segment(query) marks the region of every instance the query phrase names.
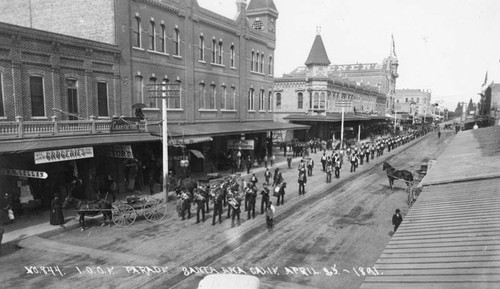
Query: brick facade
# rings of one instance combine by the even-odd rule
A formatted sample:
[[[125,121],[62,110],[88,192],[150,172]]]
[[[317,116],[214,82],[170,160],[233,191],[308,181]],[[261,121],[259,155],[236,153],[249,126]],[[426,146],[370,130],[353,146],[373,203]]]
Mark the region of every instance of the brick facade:
[[[0,70],[2,81],[2,95],[4,106],[4,120],[13,121],[19,116],[24,120],[51,120],[52,116],[56,116],[60,119],[68,119],[67,114],[63,113],[68,111],[66,79],[73,79],[77,82],[78,116],[88,118],[92,115],[97,116],[97,98],[96,87],[98,81],[106,82],[108,87],[108,117],[121,114],[119,107],[115,106],[113,96],[119,98],[120,92],[120,86],[114,80],[120,76],[119,58],[120,50],[114,46],[43,31],[36,30],[8,24],[0,23]],[[43,116],[32,117],[32,101],[30,89],[30,76],[42,77],[43,87]]]

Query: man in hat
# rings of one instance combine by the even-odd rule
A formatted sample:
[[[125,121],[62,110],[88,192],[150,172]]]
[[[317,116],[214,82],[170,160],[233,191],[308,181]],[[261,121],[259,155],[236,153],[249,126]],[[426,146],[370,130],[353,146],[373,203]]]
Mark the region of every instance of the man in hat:
[[[270,190],[268,186],[268,184],[267,184],[265,185],[264,185],[262,190],[261,193],[262,197],[261,198],[261,214],[265,213],[264,212],[264,209],[267,208],[270,198]]]
[[[306,171],[305,169],[301,169],[299,172],[298,180],[299,188],[299,195],[301,195],[305,194],[305,185],[307,181]]]
[[[394,233],[396,232],[400,224],[402,223],[403,219],[400,213],[400,210],[398,209],[396,209],[395,213],[392,218],[392,223],[394,226]]]
[[[269,201],[269,202],[266,209],[266,220],[267,228],[269,231],[273,230],[274,226],[274,221],[275,207],[273,206],[271,201]]]

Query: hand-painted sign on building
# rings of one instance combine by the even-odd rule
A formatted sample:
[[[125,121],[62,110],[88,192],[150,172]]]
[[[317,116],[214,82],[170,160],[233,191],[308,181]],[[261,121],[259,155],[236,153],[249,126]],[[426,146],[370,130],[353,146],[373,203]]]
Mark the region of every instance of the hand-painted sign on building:
[[[238,150],[238,149],[245,150],[253,150],[254,148],[254,140],[228,140],[227,144],[227,148],[229,149]]]
[[[114,145],[109,147],[107,154],[108,157],[119,158],[134,158],[131,146],[129,145],[122,145],[116,144]]]
[[[49,151],[35,152],[34,154],[35,164],[39,164],[46,163],[64,161],[73,160],[77,159],[90,158],[94,157],[93,148],[91,147],[85,147],[81,148],[76,148],[56,150]]]
[[[14,169],[0,169],[0,174],[4,175],[21,177],[32,178],[46,179],[48,176],[47,172],[35,171],[22,170]]]

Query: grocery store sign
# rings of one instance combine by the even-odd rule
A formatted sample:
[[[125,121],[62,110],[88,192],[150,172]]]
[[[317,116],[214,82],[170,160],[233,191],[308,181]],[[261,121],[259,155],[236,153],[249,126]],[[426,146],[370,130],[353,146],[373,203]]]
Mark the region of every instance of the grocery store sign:
[[[227,148],[230,149],[239,150],[237,149],[246,150],[253,150],[254,148],[254,140],[228,140],[227,144]]]
[[[107,154],[108,157],[119,158],[133,159],[134,158],[131,146],[129,145],[122,145],[116,144],[114,145],[109,147]]]
[[[48,176],[47,172],[35,171],[22,170],[14,169],[0,169],[0,174],[4,175],[22,177],[31,178],[46,179]]]
[[[74,160],[79,159],[90,158],[94,157],[93,148],[91,147],[85,147],[81,148],[76,148],[56,150],[49,151],[35,152],[34,154],[35,164],[39,164],[46,163],[63,161]]]

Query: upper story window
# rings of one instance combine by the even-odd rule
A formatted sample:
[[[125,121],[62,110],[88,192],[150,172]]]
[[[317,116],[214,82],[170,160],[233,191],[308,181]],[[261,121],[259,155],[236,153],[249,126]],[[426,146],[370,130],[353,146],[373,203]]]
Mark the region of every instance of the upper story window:
[[[98,110],[98,116],[101,117],[105,117],[109,116],[108,105],[108,84],[105,82],[98,82],[97,85],[97,90]]]
[[[0,73],[0,117],[5,117],[4,101],[3,92],[3,74]]]
[[[133,29],[134,40],[133,45],[135,47],[141,48],[141,19],[137,16],[136,18],[135,16],[135,21]]]
[[[298,109],[303,109],[303,93],[299,92],[298,95],[297,99],[298,101]]]
[[[265,99],[265,93],[264,89],[262,89],[260,90],[258,106],[259,111],[263,111],[264,109],[265,101],[264,97]]]
[[[227,109],[228,105],[228,99],[227,90],[225,85],[222,85],[222,92],[220,104],[221,104],[220,106],[221,110],[223,110]]]
[[[67,103],[67,110],[69,114],[68,117],[69,120],[77,120],[78,108],[78,99],[77,88],[78,88],[76,79],[66,79]]]
[[[201,61],[205,61],[204,55],[205,45],[204,40],[204,36],[202,35],[200,36],[199,51],[199,60]]]
[[[200,83],[199,88],[199,105],[200,109],[204,109],[208,108],[208,102],[207,104],[206,94],[205,85],[204,83]]]
[[[156,28],[155,23],[154,21],[150,21],[149,38],[149,50],[155,50],[156,44]]]
[[[263,27],[263,23],[259,18],[255,18],[257,19],[253,22],[252,27],[253,29],[257,30],[261,30],[265,27]]]
[[[179,56],[180,56],[180,32],[178,28],[175,28],[174,33],[174,55]]]
[[[151,108],[158,107],[157,104],[157,99],[159,93],[156,92],[152,95],[156,97],[148,97],[149,101],[149,107]],[[156,85],[157,83],[157,79],[155,77],[151,77],[149,80],[149,84]]]
[[[166,40],[165,42],[166,36],[166,28],[164,24],[161,24],[161,32],[159,36],[158,47],[158,51],[165,53],[166,51]]]
[[[271,75],[273,75],[273,60],[272,56],[269,56],[268,70],[268,74]]]
[[[261,53],[257,52],[255,61],[254,68],[256,72],[259,72],[259,66],[260,58],[260,54]]]
[[[264,73],[264,68],[263,70],[264,66],[264,54],[261,54],[260,68],[260,72],[263,73]]]
[[[281,93],[277,93],[276,96],[276,109],[281,109]]]
[[[211,87],[211,91],[208,103],[208,109],[216,109],[216,88],[215,84],[212,84]]]
[[[267,99],[267,110],[271,111],[272,109],[272,91],[269,91]]]
[[[214,38],[212,41],[212,58],[211,62],[214,63],[216,63],[217,52],[217,48],[216,41]]]
[[[254,103],[254,97],[255,97],[254,93],[254,89],[252,88],[250,88],[248,94],[248,110],[255,110]]]
[[[230,67],[235,67],[235,49],[234,45],[231,45],[230,50]]]
[[[136,75],[134,79],[134,104],[137,103],[144,103],[144,88],[143,77],[140,75]]]
[[[41,117],[45,116],[45,109],[44,94],[43,77],[39,76],[30,76],[30,85],[31,107],[31,116],[36,117]]]
[[[223,62],[223,42],[221,41],[219,41],[218,45],[217,58],[217,62],[218,64],[222,64]]]
[[[254,66],[255,56],[255,52],[253,51],[252,50],[251,57],[250,70],[253,71],[254,71]]]
[[[178,97],[171,98],[167,98],[167,108],[170,109],[180,109],[181,107],[182,90],[182,86],[180,86],[179,89],[180,89]],[[161,83],[168,84],[169,80],[170,79],[164,78]],[[175,82],[180,83],[179,79]]]

